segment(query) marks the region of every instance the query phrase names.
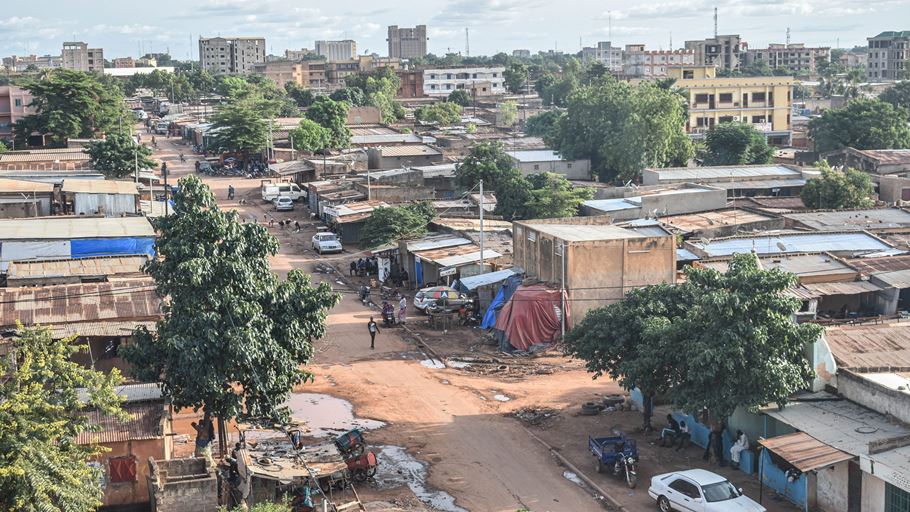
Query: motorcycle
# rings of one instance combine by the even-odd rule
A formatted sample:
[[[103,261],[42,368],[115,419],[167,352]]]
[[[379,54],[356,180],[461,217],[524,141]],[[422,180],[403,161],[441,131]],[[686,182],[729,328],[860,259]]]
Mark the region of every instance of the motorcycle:
[[[614,465],[613,474],[615,476],[623,475],[629,488],[633,488],[636,486],[638,470],[638,462],[634,455],[622,455],[617,458]]]

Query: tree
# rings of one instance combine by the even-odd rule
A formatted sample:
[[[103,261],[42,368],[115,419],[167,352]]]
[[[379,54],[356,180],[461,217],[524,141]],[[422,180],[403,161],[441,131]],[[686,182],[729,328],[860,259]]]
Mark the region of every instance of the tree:
[[[362,106],[365,101],[365,96],[363,91],[359,88],[345,87],[332,92],[330,96],[331,99],[337,101],[345,101],[352,106]]]
[[[622,182],[638,180],[642,169],[649,167],[663,167],[669,165],[685,165],[694,154],[692,145],[685,131],[685,115],[684,100],[676,93],[649,83],[634,86],[608,76],[592,84],[579,88],[569,98],[566,114],[544,140],[567,159],[586,158],[591,160],[594,171],[605,181],[617,180]]]
[[[360,89],[363,93],[364,97],[363,105],[375,106],[380,109],[383,121],[388,123],[396,121],[404,116],[404,110],[395,98],[400,87],[400,79],[395,70],[389,67],[382,67],[369,72],[364,72],[346,77],[345,82],[348,88]]]
[[[212,136],[208,148],[213,151],[220,152],[234,152],[239,153],[244,164],[248,161],[250,155],[259,152],[267,146],[268,140],[269,121],[262,117],[262,112],[253,102],[240,100],[232,102],[224,106],[213,116],[211,132]]]
[[[499,112],[498,115],[498,125],[502,127],[510,127],[514,125],[517,120],[518,114],[517,102],[510,100],[499,104],[498,107]]]
[[[548,172],[527,176],[532,186],[531,197],[527,204],[526,218],[552,218],[573,217],[578,214],[578,209],[582,202],[592,199],[595,190],[591,187],[575,187],[562,175]]]
[[[468,156],[456,167],[456,183],[466,189],[472,189],[479,184],[479,179],[483,179],[485,188],[489,190],[495,190],[507,171],[513,168],[513,161],[506,153],[501,142],[481,142],[473,147]]]
[[[285,86],[286,91],[289,97],[301,108],[306,108],[310,106],[314,103],[316,97],[310,89],[298,85],[292,82],[288,82]]]
[[[900,108],[910,112],[910,80],[906,80],[897,83],[885,90],[879,97],[879,99],[892,105],[896,108]]]
[[[108,179],[118,179],[132,175],[137,170],[154,169],[157,165],[155,161],[151,159],[152,150],[144,145],[138,145],[134,139],[128,135],[115,133],[110,135],[105,139],[92,141],[84,151],[89,154],[93,169],[102,172]]]
[[[544,137],[551,133],[551,130],[558,125],[560,119],[564,114],[558,110],[548,110],[534,115],[528,118],[524,130],[528,136]]]
[[[36,114],[20,119],[14,127],[17,141],[22,148],[27,144],[30,134],[35,131],[48,134],[52,144],[61,146],[70,138],[92,138],[100,133],[111,132],[123,118],[132,119],[126,111],[122,95],[119,89],[105,83],[95,74],[63,69],[55,69],[35,78],[29,78],[23,81],[22,86],[32,94],[33,100],[29,105],[37,110]]]
[[[874,202],[870,197],[874,189],[869,175],[859,170],[848,168],[841,170],[831,168],[826,161],[816,163],[822,173],[819,178],[808,180],[801,192],[802,201],[809,209],[840,209],[867,208],[873,206]]]
[[[75,436],[93,429],[84,411],[94,408],[107,415],[119,415],[120,400],[113,388],[122,381],[117,369],[106,375],[71,361],[71,355],[86,350],[86,345],[73,345],[73,339],[55,339],[48,328],[25,329],[21,327],[11,341],[11,356],[0,358],[0,411],[0,509],[30,512],[47,511],[91,511],[102,504],[101,473],[86,462],[103,451],[96,444],[84,445],[75,443]],[[86,391],[86,401],[80,399],[80,388]]]
[[[371,248],[401,239],[416,238],[426,235],[427,225],[436,215],[435,209],[427,202],[420,202],[413,205],[389,207],[381,207],[373,210],[360,232],[360,246],[366,248]]]
[[[329,131],[310,119],[303,118],[297,127],[289,133],[289,137],[293,145],[296,149],[300,149],[311,152],[311,153],[324,150],[330,147],[331,135]]]
[[[877,149],[895,149],[910,148],[910,126],[906,123],[910,115],[906,109],[897,107],[883,101],[871,99],[857,99],[851,101],[841,108],[825,110],[821,116],[811,120],[809,124],[809,133],[815,144],[816,150],[822,153],[847,147],[864,150]]]
[[[504,84],[507,90],[514,94],[521,94],[527,82],[529,73],[528,66],[520,62],[515,62],[510,65],[503,73]]]
[[[607,374],[627,389],[639,388],[645,396],[664,395],[677,407],[692,414],[707,408],[718,418],[728,418],[737,407],[753,408],[772,403],[783,405],[790,395],[808,385],[813,374],[811,367],[803,355],[804,348],[818,339],[822,328],[814,324],[795,324],[791,317],[800,306],[800,301],[781,293],[797,282],[795,276],[777,269],[763,270],[753,254],[736,254],[730,262],[728,271],[723,274],[713,269],[686,267],[686,282],[674,286],[663,284],[632,290],[624,301],[591,311],[566,337],[566,352],[586,361],[587,369],[597,377]],[[650,426],[650,417],[645,413],[645,425]]]
[[[710,130],[707,134],[705,139],[707,154],[705,160],[705,165],[737,165],[766,164],[772,161],[773,149],[768,146],[765,136],[749,124],[741,123],[721,123]]]
[[[308,274],[301,270],[292,270],[283,282],[270,271],[269,258],[277,254],[279,243],[262,225],[240,222],[238,212],[220,210],[209,188],[193,175],[181,178],[170,215],[153,220],[159,236],[154,247],[159,257],[148,262],[143,269],[155,280],[157,292],[164,299],[164,318],[157,322],[155,333],[141,327],[134,332],[134,342],[124,348],[124,358],[131,363],[133,375],[141,381],[158,381],[176,408],[204,409],[206,422],[213,416],[221,420],[262,418],[280,423],[288,419],[288,411],[282,406],[293,388],[311,378],[301,367],[313,356],[313,343],[324,335],[326,312],[340,300],[326,283],[312,288]]]
[[[448,102],[454,103],[463,107],[468,107],[471,103],[472,99],[469,93],[464,89],[457,89],[452,91],[449,95],[447,99]]]
[[[306,117],[317,123],[328,131],[330,135],[329,143],[332,148],[344,148],[350,145],[351,131],[346,127],[348,107],[346,102],[337,102],[325,96],[319,96],[306,112]]]
[[[517,169],[511,167],[502,172],[497,178],[492,189],[497,199],[495,214],[500,216],[507,220],[511,221],[535,217],[528,214],[528,205],[532,198],[533,186],[528,178]]]
[[[440,102],[429,105],[424,105],[416,108],[414,114],[416,119],[422,123],[444,125],[458,124],[461,120],[462,108],[459,104],[452,102]]]
[[[6,144],[2,141],[0,141],[0,154],[7,152],[9,149]]]

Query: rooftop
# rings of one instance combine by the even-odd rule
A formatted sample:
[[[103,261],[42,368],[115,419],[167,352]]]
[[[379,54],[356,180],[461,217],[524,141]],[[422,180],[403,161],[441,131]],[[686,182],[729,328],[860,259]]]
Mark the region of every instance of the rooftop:
[[[107,276],[121,274],[133,274],[140,273],[142,265],[148,261],[148,255],[136,255],[134,256],[115,256],[72,259],[38,260],[14,261],[9,264],[7,271],[8,280],[71,276]]]
[[[737,253],[746,254],[754,251],[758,254],[771,254],[829,252],[847,252],[854,254],[887,252],[895,249],[868,233],[860,232],[837,233],[833,232],[817,232],[815,233],[787,233],[759,236],[743,236],[696,241],[692,240],[686,242],[687,246],[708,257],[727,256]]]
[[[70,179],[64,179],[61,191],[68,193],[107,194],[138,195],[138,190],[135,182],[130,181],[108,180]]]
[[[723,225],[740,225],[773,220],[773,217],[748,211],[733,209],[733,208],[703,212],[660,217],[660,222],[678,229],[684,232],[689,232],[712,229]]]
[[[425,156],[432,156],[441,155],[441,152],[427,145],[421,144],[415,144],[413,145],[391,146],[381,148],[382,156],[387,157]]]
[[[773,177],[788,178],[802,178],[802,172],[782,165],[749,165],[747,166],[718,166],[696,167],[658,168],[648,170],[658,173],[661,181],[672,180],[683,180],[696,181],[700,180],[749,179]]]
[[[113,415],[105,414],[95,408],[82,413],[89,420],[89,424],[99,428],[97,432],[83,432],[77,435],[76,444],[89,444],[96,442],[101,444],[153,439],[159,438],[164,436],[161,426],[162,418],[166,412],[162,401],[154,401],[135,403],[126,403],[121,406],[123,412],[128,417],[125,421]]]
[[[803,212],[786,214],[782,216],[816,231],[844,231],[853,229],[860,230],[875,230],[905,228],[910,227],[910,212],[897,208],[880,208],[878,209]]]
[[[50,183],[31,181],[0,178],[0,193],[23,193],[27,194],[40,193],[52,193],[54,188],[54,184]]]
[[[828,254],[822,253],[812,254],[791,254],[760,258],[761,266],[767,270],[777,268],[804,278],[827,276],[855,276],[857,272],[844,263]],[[699,264],[723,272],[727,271],[729,259],[725,258],[721,260],[701,260]]]
[[[910,149],[882,149],[878,150],[854,150],[858,153],[870,158],[878,161],[880,165],[910,165]]]
[[[827,344],[839,366],[845,368],[865,369],[910,368],[910,322],[894,322],[879,325],[839,326],[828,327],[824,334]]]
[[[466,238],[447,234],[439,234],[435,235],[429,235],[417,240],[407,241],[406,248],[408,252],[412,252],[443,248],[471,244],[471,240]]]
[[[566,160],[556,152],[549,149],[541,149],[537,150],[506,151],[508,155],[517,161],[522,163],[545,162],[561,161]]]
[[[554,237],[569,242],[575,242],[609,240],[614,240],[632,238],[642,238],[646,237],[633,231],[610,225],[553,224],[538,224],[533,221],[529,221],[520,223],[531,229]]]
[[[15,219],[0,219],[0,240],[6,241],[19,240],[62,240],[92,238],[132,237],[155,237],[155,232],[148,220],[143,217],[45,217],[43,218]]]
[[[759,443],[789,462],[799,470],[805,472],[824,468],[835,464],[853,459],[853,455],[846,453],[821,442],[804,432],[795,432],[795,433],[759,440]]]
[[[353,135],[351,139],[351,145],[364,144],[378,144],[401,143],[419,143],[423,141],[421,137],[411,133],[385,133],[381,134],[361,135]]]

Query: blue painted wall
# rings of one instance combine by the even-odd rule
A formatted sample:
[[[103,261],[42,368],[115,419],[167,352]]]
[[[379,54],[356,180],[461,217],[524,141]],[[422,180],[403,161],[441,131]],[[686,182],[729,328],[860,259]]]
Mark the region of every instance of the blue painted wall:
[[[784,470],[774,465],[770,455],[766,449],[762,449],[761,454],[761,474],[764,485],[775,491],[800,507],[804,511],[808,512],[807,501],[807,477],[804,473],[795,482],[789,482],[786,477]]]

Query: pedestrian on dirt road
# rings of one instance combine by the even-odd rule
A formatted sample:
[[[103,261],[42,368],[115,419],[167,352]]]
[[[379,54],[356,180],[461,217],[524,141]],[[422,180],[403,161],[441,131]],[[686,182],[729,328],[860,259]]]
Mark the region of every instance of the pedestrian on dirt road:
[[[349,274],[350,276],[354,276],[356,272],[357,268],[357,264],[356,261],[351,261],[349,265]]]
[[[407,298],[403,293],[399,301],[398,320],[398,324],[406,324],[406,318]]]
[[[234,199],[235,195],[235,190],[233,186],[234,185],[229,185],[228,190],[228,199]]]
[[[371,344],[370,348],[373,349],[375,348],[375,338],[376,334],[380,332],[378,325],[374,320],[375,319],[371,316],[367,326],[371,339]]]
[[[301,229],[300,222],[295,220],[294,223],[295,229],[295,233],[299,233]]]
[[[168,174],[168,167],[166,162],[163,162],[161,166],[161,168],[162,176],[166,177]]]

